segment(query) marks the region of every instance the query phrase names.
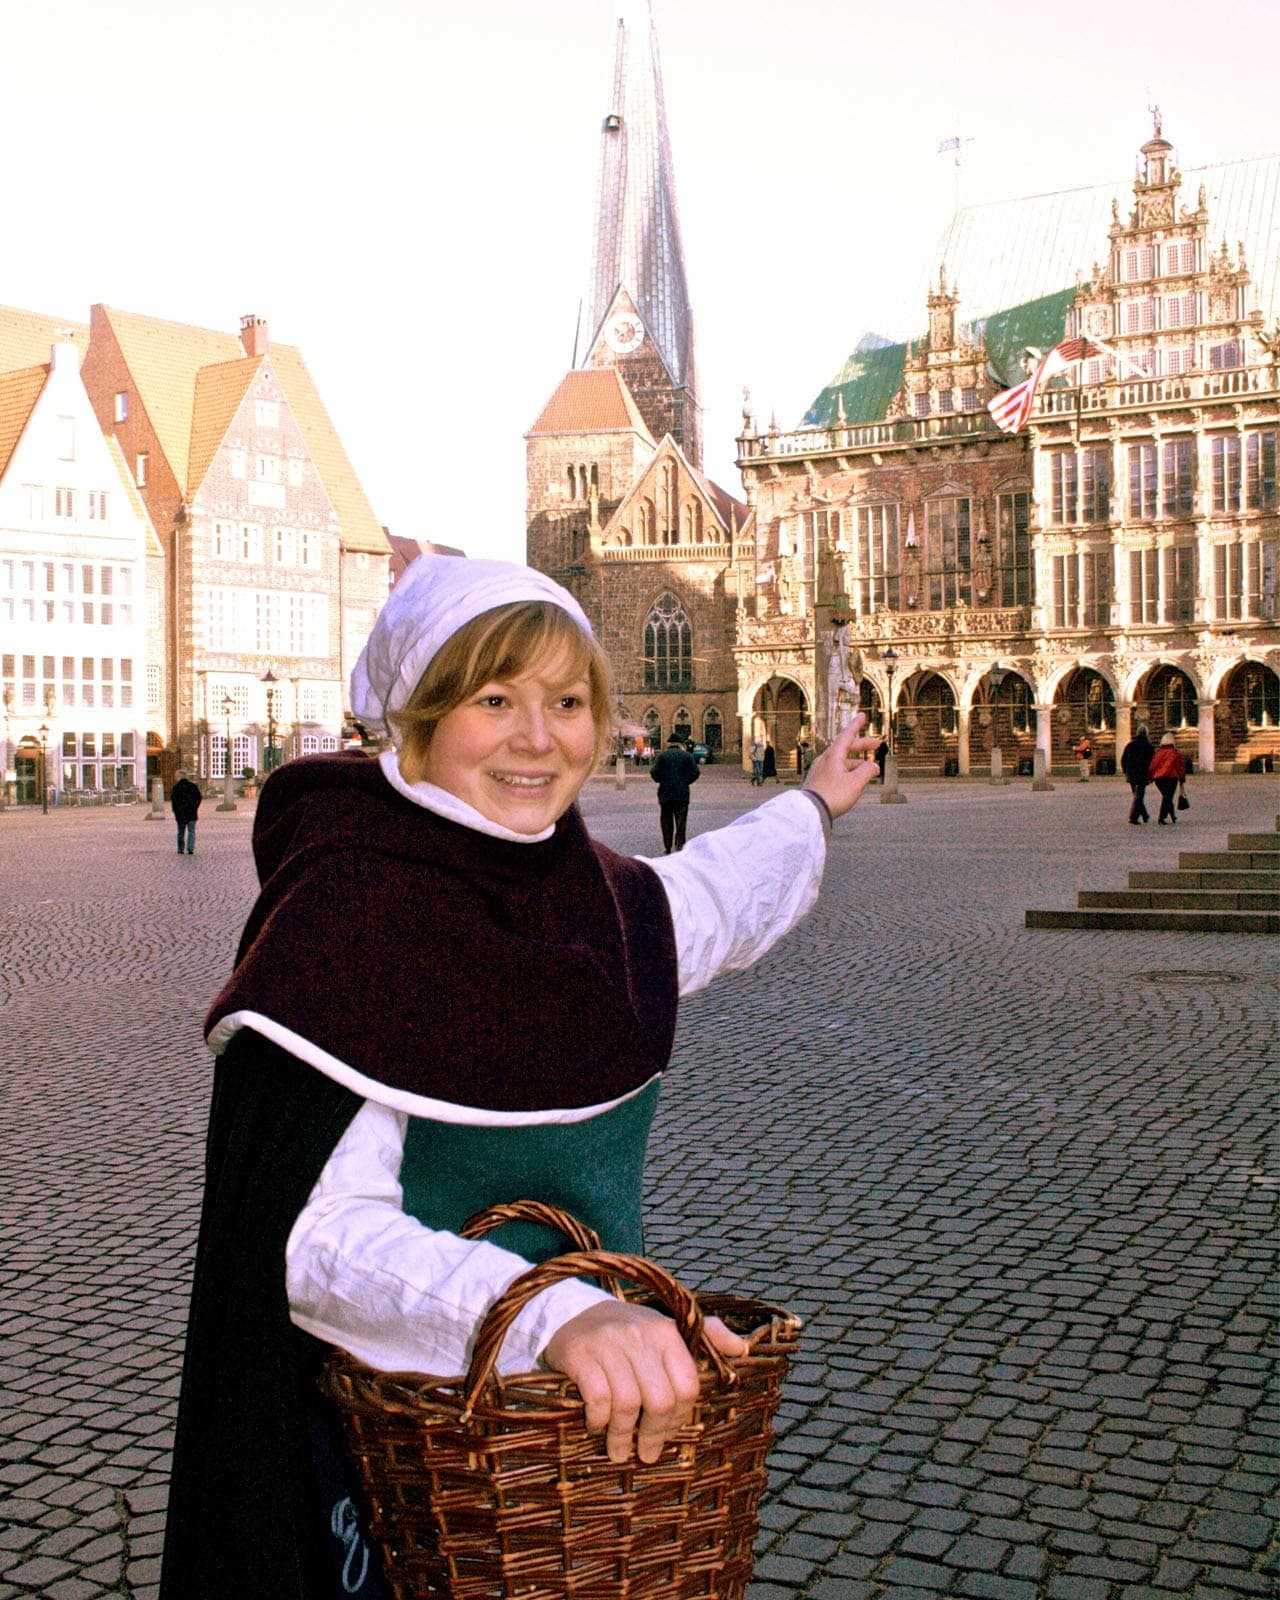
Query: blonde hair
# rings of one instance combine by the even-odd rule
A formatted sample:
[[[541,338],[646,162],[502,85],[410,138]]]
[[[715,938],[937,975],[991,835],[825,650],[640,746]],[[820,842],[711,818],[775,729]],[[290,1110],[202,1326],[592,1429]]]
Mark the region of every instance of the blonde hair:
[[[400,737],[406,776],[416,769],[428,749],[437,724],[487,682],[508,680],[543,665],[563,662],[565,682],[584,677],[589,685],[588,703],[596,732],[596,762],[602,757],[611,737],[613,720],[613,683],[609,663],[598,643],[561,607],[547,600],[507,603],[480,614],[460,627],[432,657],[404,707],[388,714],[387,720]]]

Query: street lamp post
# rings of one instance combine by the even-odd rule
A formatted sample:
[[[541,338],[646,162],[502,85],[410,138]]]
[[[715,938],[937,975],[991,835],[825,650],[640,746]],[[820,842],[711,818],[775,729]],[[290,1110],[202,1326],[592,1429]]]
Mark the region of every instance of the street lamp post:
[[[269,667],[261,680],[266,687],[267,719],[268,724],[267,741],[264,763],[264,769],[268,774],[275,768],[275,734],[276,730],[275,699],[277,679]]]
[[[234,708],[234,702],[229,694],[224,694],[221,707],[225,718],[225,739],[224,796],[216,808],[219,812],[226,811],[233,811],[237,809],[234,797],[232,761],[231,732],[231,713]]]
[[[888,749],[885,758],[881,803],[904,803],[907,797],[898,790],[898,771],[895,734],[895,721],[892,684],[898,660],[897,651],[890,645],[883,653],[882,658],[887,680]]]
[[[892,684],[898,658],[897,653],[891,645],[882,655],[887,678],[887,697],[888,741],[890,753],[895,753],[893,698]]]
[[[989,673],[992,685],[992,727],[991,772],[990,781],[992,785],[1003,785],[1007,780],[1003,777],[1002,754],[999,742],[998,715],[998,703],[1000,689],[1005,672],[997,660],[992,665]]]
[[[47,815],[48,811],[47,754],[47,743],[49,731],[48,726],[42,723],[38,731],[40,740],[41,757],[40,768],[40,777],[43,814]]]

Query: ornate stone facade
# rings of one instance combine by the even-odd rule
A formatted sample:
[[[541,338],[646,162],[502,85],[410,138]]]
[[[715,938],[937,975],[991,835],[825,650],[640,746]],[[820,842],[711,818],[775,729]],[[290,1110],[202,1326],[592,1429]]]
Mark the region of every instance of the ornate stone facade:
[[[740,718],[759,714],[766,678],[793,683],[820,742],[840,720],[831,708],[833,629],[842,627],[861,703],[880,730],[891,691],[900,765],[930,773],[980,771],[994,749],[1029,772],[1036,747],[1063,769],[1086,740],[1096,760],[1112,763],[1140,720],[1157,739],[1166,729],[1202,770],[1246,770],[1280,757],[1280,632],[1277,622],[1279,379],[1275,307],[1258,304],[1243,246],[1215,244],[1204,190],[1191,207],[1181,203],[1181,178],[1158,124],[1143,150],[1129,214],[1115,205],[1104,257],[1071,293],[1009,310],[1006,326],[1026,328],[1039,315],[1049,344],[1081,334],[1095,341],[1086,360],[1039,394],[1029,429],[1011,437],[996,430],[985,408],[995,390],[983,331],[957,327],[958,294],[942,276],[926,307],[929,335],[903,352],[900,385],[879,421],[848,422],[844,390],[836,392],[826,426],[759,434],[748,406],[738,450],[755,532],[754,577],[737,630]]]

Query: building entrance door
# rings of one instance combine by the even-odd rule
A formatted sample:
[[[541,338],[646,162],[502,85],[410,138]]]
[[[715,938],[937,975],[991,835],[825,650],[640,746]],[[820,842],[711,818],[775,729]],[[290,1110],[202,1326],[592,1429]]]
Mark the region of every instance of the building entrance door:
[[[20,749],[16,752],[15,763],[16,780],[15,789],[15,803],[19,805],[34,805],[39,803],[40,754],[38,750],[34,753]]]

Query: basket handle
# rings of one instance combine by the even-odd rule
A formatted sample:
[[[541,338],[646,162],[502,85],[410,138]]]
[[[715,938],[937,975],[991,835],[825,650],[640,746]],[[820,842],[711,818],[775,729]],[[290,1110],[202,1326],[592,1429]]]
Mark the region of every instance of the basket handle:
[[[471,1240],[478,1239],[508,1222],[520,1220],[539,1223],[564,1235],[576,1251],[597,1251],[602,1247],[599,1233],[566,1211],[549,1203],[532,1199],[521,1199],[515,1201],[491,1206],[475,1214],[467,1220],[459,1231],[461,1237]]]
[[[478,1239],[508,1222],[515,1221],[535,1222],[564,1235],[574,1250],[599,1252],[603,1245],[597,1231],[568,1212],[548,1202],[525,1198],[492,1206],[470,1217],[460,1230],[460,1236],[467,1239]],[[620,1300],[625,1298],[621,1285],[615,1277],[601,1273],[600,1284],[603,1289]]]
[[[734,1386],[738,1378],[721,1354],[705,1339],[703,1314],[694,1295],[661,1267],[643,1257],[603,1251],[576,1251],[543,1262],[516,1278],[491,1306],[477,1332],[471,1363],[463,1387],[463,1423],[469,1421],[482,1390],[490,1380],[500,1349],[511,1323],[536,1295],[556,1283],[574,1277],[621,1278],[647,1288],[672,1317],[693,1358],[706,1357],[723,1385]]]

